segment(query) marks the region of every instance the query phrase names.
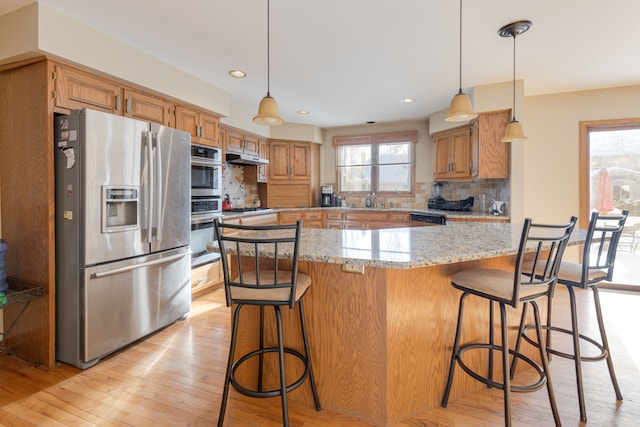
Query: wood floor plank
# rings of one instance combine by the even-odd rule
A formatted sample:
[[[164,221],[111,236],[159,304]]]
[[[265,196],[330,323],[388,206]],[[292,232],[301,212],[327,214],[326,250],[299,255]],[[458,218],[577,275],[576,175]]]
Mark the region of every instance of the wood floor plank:
[[[191,316],[168,327],[106,358],[90,369],[82,370],[61,363],[54,371],[37,368],[14,356],[0,354],[0,426],[213,426],[217,421],[229,341],[230,314],[224,303],[222,290],[218,290],[195,299]],[[624,400],[617,403],[605,363],[584,363],[583,367],[589,426],[636,426],[640,417],[640,340],[636,331],[640,321],[640,295],[616,292],[600,292],[616,369]],[[402,421],[396,427],[425,427],[494,426],[503,424],[502,393],[499,389],[483,389],[449,402],[448,408],[437,407]],[[225,426],[269,427],[282,425],[280,399],[252,399],[231,390]],[[563,425],[584,426],[579,419],[576,388],[572,362],[555,356],[551,362],[552,378]],[[526,427],[554,424],[545,389],[532,393],[514,393],[512,407],[514,425]],[[318,412],[311,406],[290,400],[289,416],[292,426],[312,427],[331,426],[365,427],[371,424],[326,410]],[[594,333],[592,297],[588,292],[578,292],[579,308],[585,332]],[[559,323],[568,323],[567,292],[558,288],[553,316]],[[526,371],[518,374],[524,382],[531,373]]]

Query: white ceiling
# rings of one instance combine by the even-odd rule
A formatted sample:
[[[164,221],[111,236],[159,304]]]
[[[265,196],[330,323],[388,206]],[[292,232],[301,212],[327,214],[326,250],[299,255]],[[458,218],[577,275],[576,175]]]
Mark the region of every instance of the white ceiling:
[[[362,124],[368,121],[382,122],[424,119],[431,113],[446,108],[458,88],[459,2],[454,0],[271,0],[271,94],[278,102],[284,121],[328,127]],[[524,18],[533,21],[532,29],[517,39],[517,78],[525,80],[525,96],[636,84],[640,84],[640,57],[638,53],[640,6],[639,0],[465,0],[463,7],[463,88],[512,80],[513,40],[497,36],[498,27]],[[251,112],[256,111],[258,102],[266,94],[266,0],[39,0],[50,7],[178,67],[227,91],[234,105]],[[1,0],[0,15],[29,3],[34,0]],[[233,79],[226,74],[230,69],[243,69],[247,74],[246,79]],[[409,97],[417,99],[414,104],[401,104],[400,100]],[[295,112],[302,108],[311,113],[304,117]]]

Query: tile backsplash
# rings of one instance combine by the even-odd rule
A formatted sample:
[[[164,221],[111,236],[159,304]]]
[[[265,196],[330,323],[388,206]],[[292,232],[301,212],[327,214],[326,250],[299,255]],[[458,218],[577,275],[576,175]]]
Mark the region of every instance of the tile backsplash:
[[[225,163],[223,169],[222,177],[223,181],[223,195],[228,194],[235,208],[246,207],[260,206],[257,183],[251,183],[245,182],[244,175],[244,166],[242,166]]]
[[[483,208],[485,212],[489,209],[492,201],[497,200],[506,201],[505,213],[509,216],[510,188],[510,180],[498,180],[468,181],[456,181],[442,182],[441,195],[448,200],[459,200],[470,196],[474,196],[474,212],[480,212]],[[223,194],[228,194],[235,207],[250,207],[264,205],[259,199],[257,182],[245,182],[243,166],[225,163],[223,170]],[[432,195],[432,182],[425,183],[416,183],[416,196],[381,196],[377,198],[379,206],[391,207],[413,209],[427,209],[427,201]],[[346,199],[347,206],[364,207],[366,196],[358,195],[351,195],[347,193],[342,195]],[[326,183],[335,187],[335,183]]]

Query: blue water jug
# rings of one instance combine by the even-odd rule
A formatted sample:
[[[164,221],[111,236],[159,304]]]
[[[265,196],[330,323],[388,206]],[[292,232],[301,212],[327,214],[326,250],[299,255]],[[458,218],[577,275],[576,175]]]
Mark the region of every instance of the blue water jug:
[[[6,241],[0,239],[0,293],[4,293],[8,290],[8,285],[5,264],[5,256],[8,246]]]

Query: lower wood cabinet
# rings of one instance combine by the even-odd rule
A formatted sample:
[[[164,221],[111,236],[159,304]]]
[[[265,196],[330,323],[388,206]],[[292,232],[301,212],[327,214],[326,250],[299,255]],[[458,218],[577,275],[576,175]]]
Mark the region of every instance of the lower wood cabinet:
[[[223,278],[221,268],[221,262],[219,261],[213,263],[202,265],[191,270],[191,290],[192,296],[199,295],[222,286]]]

